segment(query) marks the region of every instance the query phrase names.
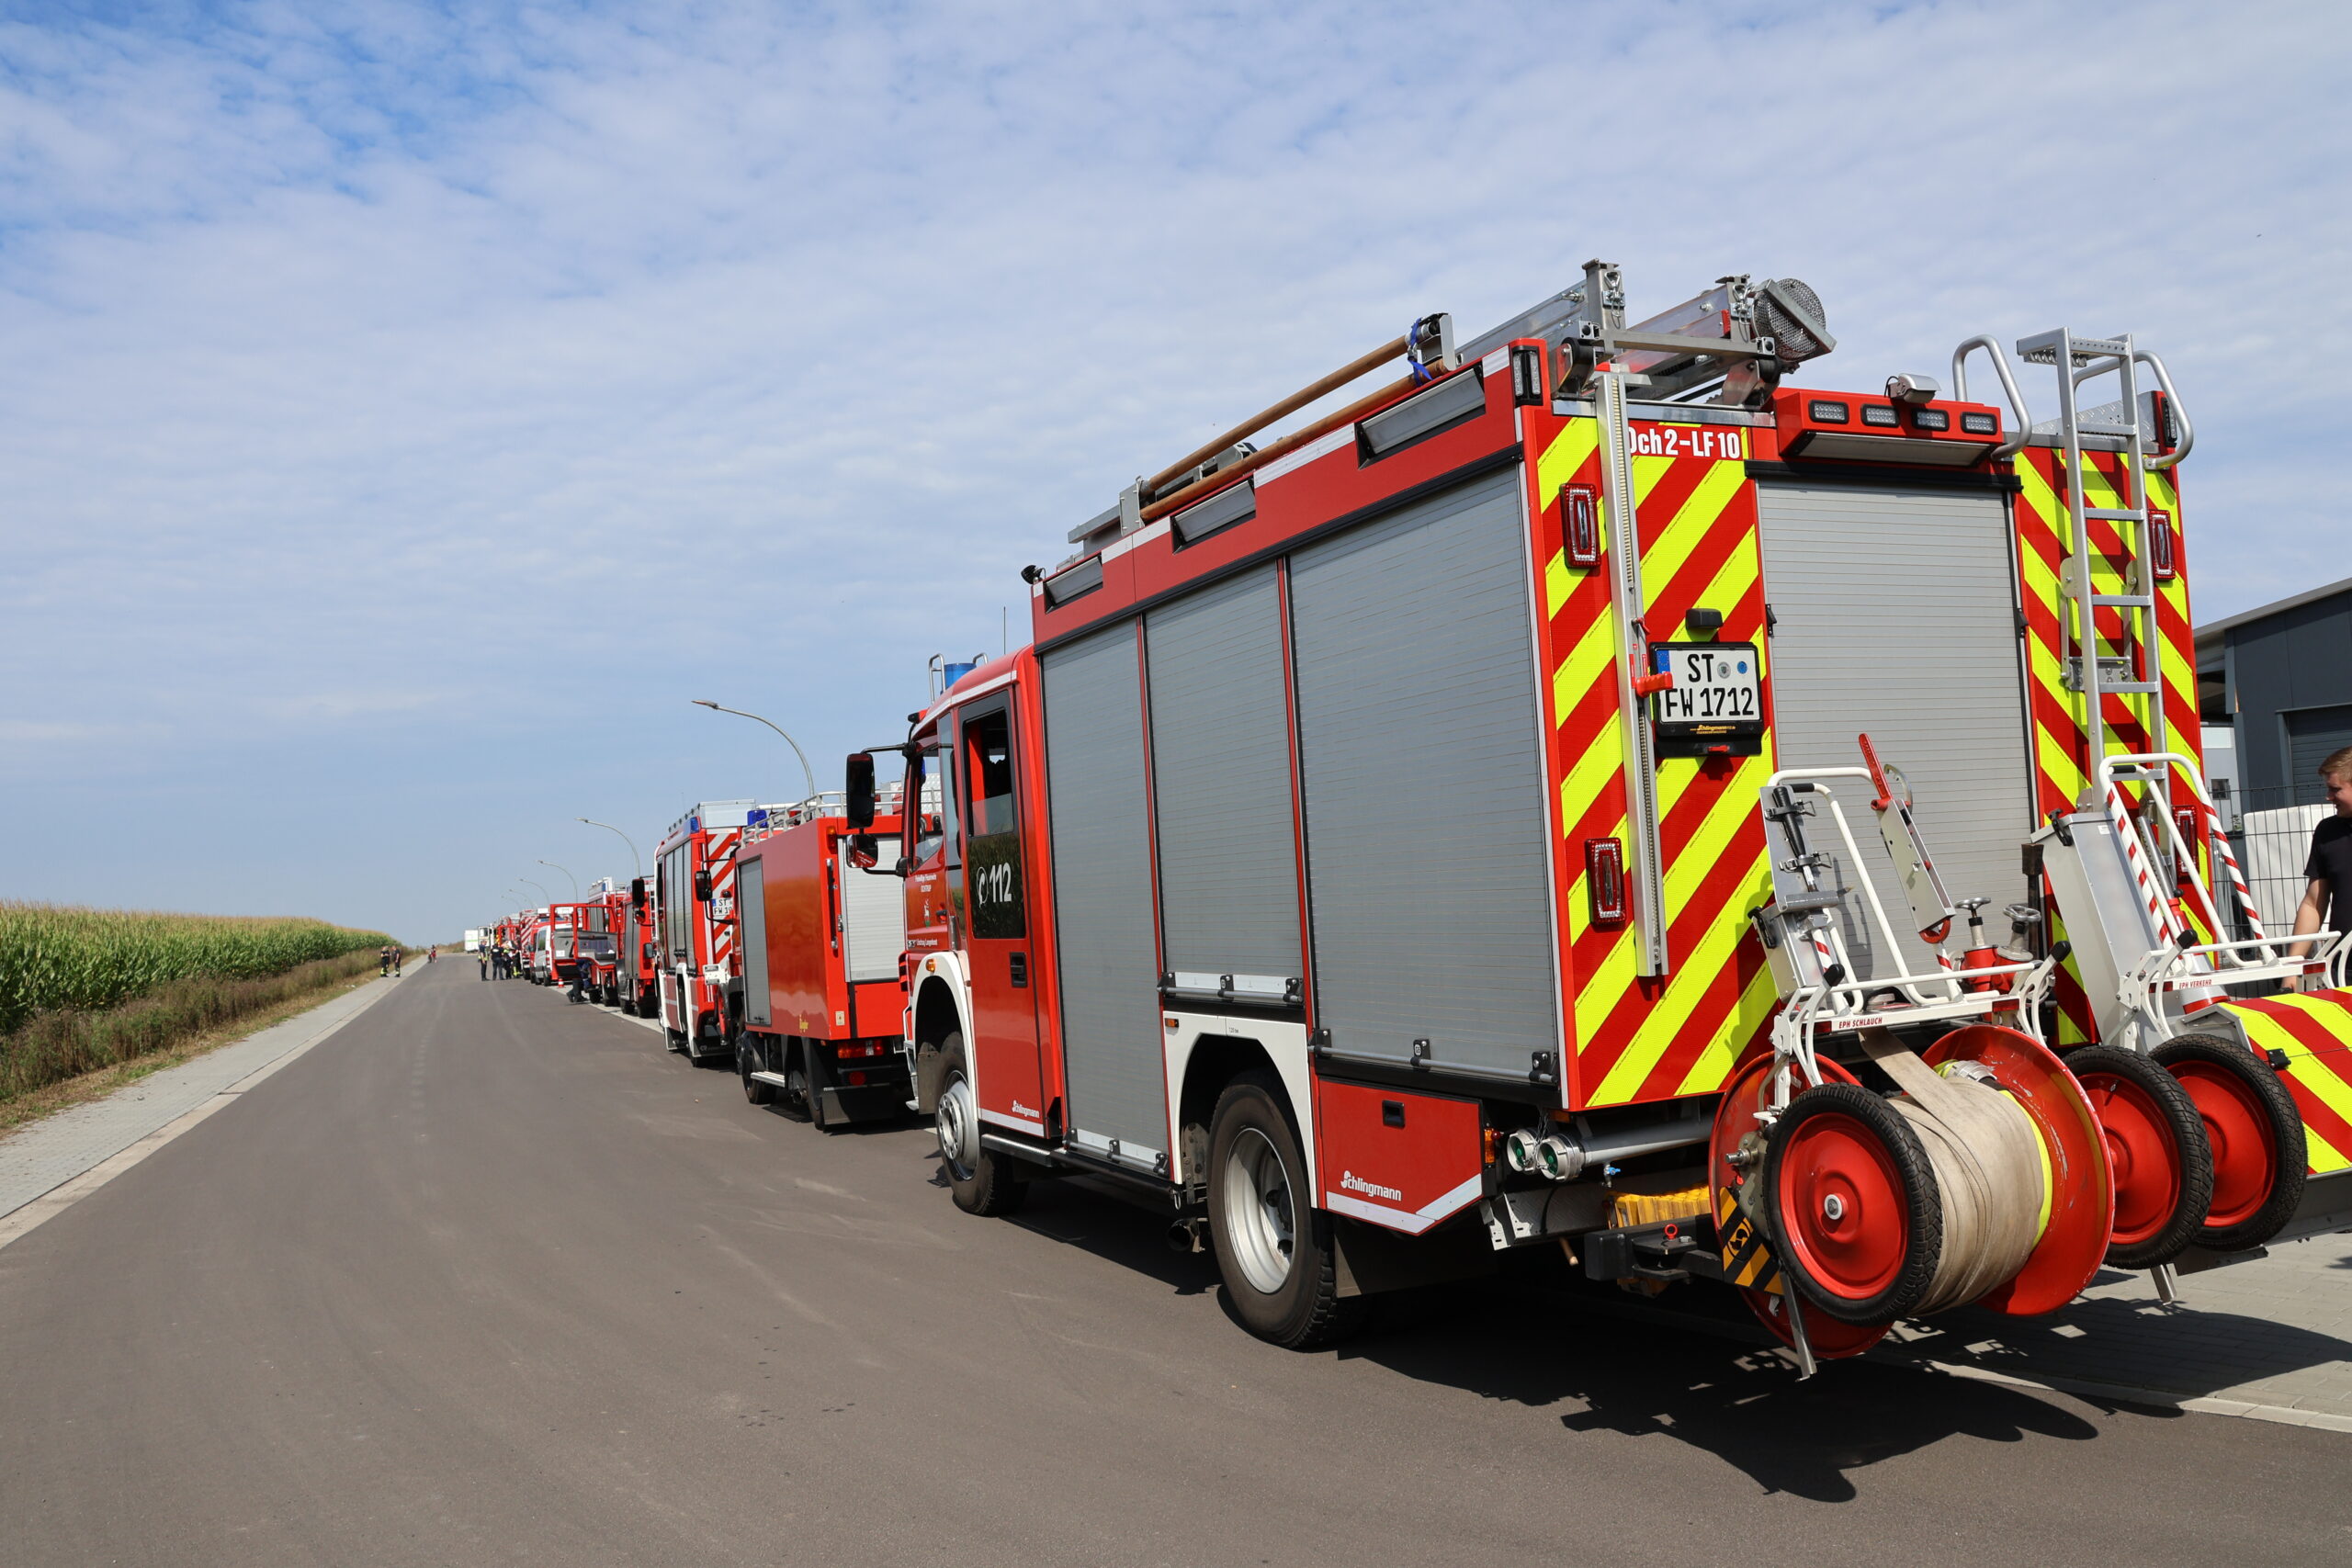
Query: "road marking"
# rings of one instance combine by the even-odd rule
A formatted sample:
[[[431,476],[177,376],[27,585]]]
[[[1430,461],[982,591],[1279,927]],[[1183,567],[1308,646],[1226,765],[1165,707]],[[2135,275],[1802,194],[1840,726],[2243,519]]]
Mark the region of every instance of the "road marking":
[[[6,1247],[87,1196],[236,1100],[246,1091],[339,1032],[392,991],[390,986],[381,986],[339,1021],[218,1091],[209,1099],[86,1170],[0,1217],[0,1250]]]

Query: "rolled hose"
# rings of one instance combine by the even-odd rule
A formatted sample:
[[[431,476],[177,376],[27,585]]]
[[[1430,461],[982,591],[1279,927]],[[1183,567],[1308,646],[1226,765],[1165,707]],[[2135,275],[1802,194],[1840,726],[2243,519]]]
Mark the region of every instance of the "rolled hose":
[[[1803,1295],[1821,1310],[1848,1323],[1867,1324],[1932,1313],[1975,1300],[2018,1276],[2032,1255],[2047,1214],[2044,1152],[2034,1122],[2006,1092],[1970,1076],[1946,1077],[1882,1031],[1871,1031],[1862,1043],[1903,1094],[1887,1101],[1851,1085],[1824,1085],[1793,1099],[1768,1136],[1767,1180],[1776,1254]]]

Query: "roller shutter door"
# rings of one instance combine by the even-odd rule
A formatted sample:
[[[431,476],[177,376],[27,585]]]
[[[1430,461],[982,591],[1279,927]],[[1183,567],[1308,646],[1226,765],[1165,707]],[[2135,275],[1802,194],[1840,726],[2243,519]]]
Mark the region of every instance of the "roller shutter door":
[[[1166,1148],[1167,1126],[1159,1009],[1140,680],[1135,625],[1129,621],[1041,656],[1068,1124],[1074,1130],[1158,1152]]]
[[[1998,908],[2026,897],[2019,844],[2033,826],[2034,798],[2008,512],[1999,494],[1960,491],[1808,487],[1766,482],[1758,486],[1765,592],[1775,620],[1769,650],[1778,766],[1861,766],[1857,736],[1869,732],[1883,761],[1900,767],[1911,784],[1919,827],[1952,899],[1989,897],[1988,935],[2007,938]],[[1909,909],[1880,838],[1866,786],[1832,784],[1912,970],[1934,963],[1927,945],[1909,942]],[[1867,976],[1886,966],[1864,903],[1857,897],[1847,937],[1852,955]],[[1826,819],[1814,831],[1815,849],[1836,855],[1847,885],[1858,886]]]
[[[1302,976],[1291,770],[1277,585],[1272,566],[1214,584],[1148,616],[1147,645],[1165,970],[1176,973],[1180,987],[1232,975],[1243,989],[1272,989]]]
[[[905,884],[892,874],[861,871],[847,859],[846,845],[836,863],[842,900],[846,977],[854,983],[896,978],[904,940]]]
[[[744,987],[745,1022],[767,1028],[772,1023],[763,886],[763,861],[755,859],[740,863],[736,880],[736,906],[741,919],[741,951]]]
[[[2289,799],[2314,799],[2322,788],[2317,768],[2331,753],[2352,744],[2352,705],[2286,711],[2280,715],[2287,740]]]
[[[1432,1067],[1525,1080],[1533,1053],[1559,1048],[1545,799],[1520,475],[1514,470],[1472,482],[1295,554],[1290,587],[1317,1019],[1340,1055],[1405,1063],[1426,1038]]]

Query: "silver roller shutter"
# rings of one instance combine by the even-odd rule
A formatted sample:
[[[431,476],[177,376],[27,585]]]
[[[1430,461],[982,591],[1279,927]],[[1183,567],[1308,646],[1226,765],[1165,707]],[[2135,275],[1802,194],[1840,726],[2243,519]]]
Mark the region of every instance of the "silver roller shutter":
[[[1899,767],[1911,784],[1919,828],[1952,899],[1989,897],[1988,935],[2007,939],[1999,908],[2026,897],[2018,847],[2032,826],[2033,797],[2008,511],[1998,494],[1954,491],[1796,486],[1768,482],[1758,485],[1765,592],[1776,621],[1769,646],[1778,766],[1861,766],[1857,736],[1868,732],[1883,761]],[[1911,969],[1934,962],[1926,944],[1909,942],[1910,910],[1882,843],[1866,786],[1834,787]],[[1882,972],[1882,947],[1860,898],[1850,900],[1849,950],[1865,975]],[[1813,834],[1815,849],[1836,855],[1846,886],[1857,886],[1826,821]]]
[[[1515,469],[1470,483],[1295,554],[1291,596],[1317,1018],[1337,1054],[1404,1063],[1425,1038],[1432,1066],[1525,1080],[1533,1053],[1558,1049],[1545,795],[1519,473]]]
[[[905,883],[890,873],[861,871],[848,860],[845,845],[836,863],[841,884],[846,977],[853,982],[895,979],[904,942]]]
[[[752,860],[740,863],[736,882],[737,909],[741,919],[741,944],[744,986],[744,1019],[747,1023],[766,1027],[771,1024],[771,996],[769,983],[763,889],[763,861]]]
[[[2352,743],[2352,705],[2286,711],[2280,715],[2287,739],[2289,798],[2312,799],[2321,788],[2318,767],[2330,754]]]
[[[1268,567],[1213,585],[1147,616],[1147,639],[1164,967],[1177,974],[1179,986],[1230,975],[1243,989],[1282,991],[1283,983],[1301,976],[1295,848],[1288,730],[1275,569]]]
[[[1072,1129],[1153,1150],[1164,1150],[1167,1136],[1146,791],[1141,690],[1134,622],[1126,622],[1041,656],[1068,1122]]]

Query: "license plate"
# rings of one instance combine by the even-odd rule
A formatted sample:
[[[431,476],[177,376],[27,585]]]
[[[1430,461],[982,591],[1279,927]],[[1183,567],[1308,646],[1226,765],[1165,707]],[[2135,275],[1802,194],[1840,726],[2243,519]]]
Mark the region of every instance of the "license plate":
[[[1673,684],[1653,697],[1653,716],[1661,752],[1667,755],[1754,755],[1759,750],[1762,724],[1760,662],[1756,645],[1741,643],[1653,644],[1654,669],[1673,675]]]

